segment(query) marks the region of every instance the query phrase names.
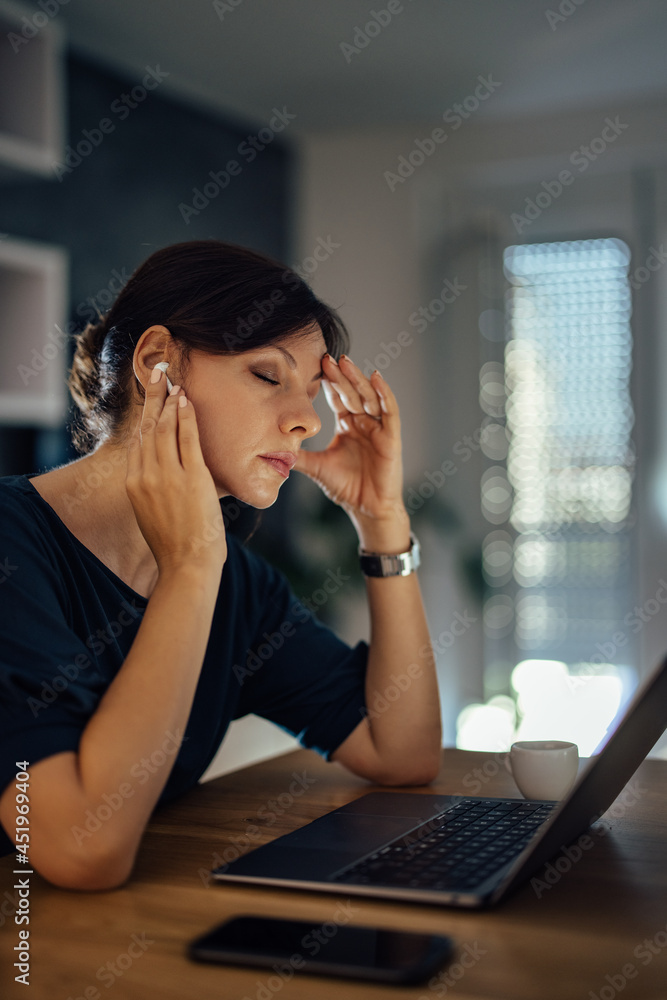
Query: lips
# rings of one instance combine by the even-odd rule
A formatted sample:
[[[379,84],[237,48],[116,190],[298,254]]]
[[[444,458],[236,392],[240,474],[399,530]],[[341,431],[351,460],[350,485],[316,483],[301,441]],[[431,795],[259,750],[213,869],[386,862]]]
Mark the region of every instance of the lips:
[[[290,471],[296,463],[296,457],[293,453],[287,452],[279,452],[258,456],[266,461],[276,469],[284,478],[288,477]]]

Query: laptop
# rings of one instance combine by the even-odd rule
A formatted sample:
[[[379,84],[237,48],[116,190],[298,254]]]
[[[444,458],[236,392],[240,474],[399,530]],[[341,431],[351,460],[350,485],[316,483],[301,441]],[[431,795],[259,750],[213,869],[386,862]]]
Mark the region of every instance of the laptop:
[[[218,882],[292,888],[470,908],[496,904],[556,858],[555,871],[565,871],[596,842],[594,832],[578,846],[571,847],[611,805],[667,727],[667,657],[640,687],[619,719],[612,722],[600,749],[587,761],[570,792],[559,802],[395,792],[370,792],[291,833],[282,836],[213,871],[213,876]]]

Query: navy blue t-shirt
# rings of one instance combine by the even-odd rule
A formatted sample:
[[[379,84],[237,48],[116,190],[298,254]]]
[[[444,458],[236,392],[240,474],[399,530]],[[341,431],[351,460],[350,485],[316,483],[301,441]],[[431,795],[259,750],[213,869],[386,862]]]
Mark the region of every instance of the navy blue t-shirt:
[[[53,754],[77,750],[82,731],[128,654],[149,601],[126,584],[74,536],[24,475],[0,478],[0,795],[15,778],[17,761],[33,764]],[[253,713],[272,721],[299,739],[302,745],[329,757],[365,715],[364,682],[368,648],[364,641],[351,648],[313,617],[295,597],[282,574],[228,535],[228,550],[205,656],[183,742],[159,802],[166,802],[195,785],[213,758],[232,720]],[[13,848],[0,826],[0,856]],[[141,779],[139,761],[126,780]],[[175,745],[165,729],[165,752]]]

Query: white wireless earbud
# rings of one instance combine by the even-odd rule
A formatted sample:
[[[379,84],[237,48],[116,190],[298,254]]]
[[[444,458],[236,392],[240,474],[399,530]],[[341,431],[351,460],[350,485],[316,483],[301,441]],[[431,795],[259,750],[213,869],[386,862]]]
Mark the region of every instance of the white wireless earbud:
[[[162,370],[166,374],[167,369],[169,366],[169,362],[160,362],[155,365],[155,368]],[[171,382],[167,376],[167,388],[169,392],[173,387]]]

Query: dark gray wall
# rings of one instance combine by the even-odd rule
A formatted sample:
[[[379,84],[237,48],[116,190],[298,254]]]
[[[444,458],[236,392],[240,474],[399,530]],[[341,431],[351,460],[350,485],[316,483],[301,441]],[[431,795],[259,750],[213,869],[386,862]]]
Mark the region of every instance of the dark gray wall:
[[[260,130],[255,126],[225,122],[172,100],[159,85],[132,109],[121,99],[142,81],[121,79],[71,54],[67,62],[67,98],[69,122],[66,143],[75,149],[87,131],[98,144],[69,171],[59,168],[51,179],[0,184],[0,233],[62,245],[70,252],[70,323],[81,329],[94,316],[92,299],[104,313],[123,278],[155,250],[172,243],[210,237],[237,243],[259,250],[290,263],[289,242],[294,155],[278,135],[251,159],[246,147],[239,153],[239,145]],[[292,481],[282,488],[279,502],[258,517],[256,511],[230,500],[228,529],[243,538],[259,523],[249,545],[275,561],[288,575],[299,596],[311,594],[322,582],[324,569],[304,564],[291,549],[284,522],[291,507]],[[30,428],[0,427],[0,475],[42,471],[76,457],[65,425],[58,431],[36,431]],[[196,215],[187,213],[187,223],[178,206],[193,204],[193,188],[201,189],[232,160],[238,161],[242,170]],[[114,125],[105,135],[99,125],[105,117]],[[333,613],[333,601],[320,613],[324,619]],[[331,516],[346,517],[335,507]]]
[[[239,146],[257,127],[240,128],[172,100],[153,76],[154,90],[143,89],[144,100],[134,101],[131,89],[141,85],[141,79],[121,79],[71,54],[67,61],[67,95],[68,125],[66,143],[75,148],[85,138],[85,129],[97,144],[69,171],[58,169],[51,179],[0,184],[0,232],[61,245],[71,254],[70,321],[81,327],[93,316],[92,298],[104,312],[118,288],[119,275],[125,277],[157,248],[185,240],[211,237],[246,245],[285,260],[289,255],[289,199],[292,158],[279,133],[249,162],[250,153],[239,153]],[[0,427],[0,475],[46,469],[73,456],[65,428],[55,433]],[[193,205],[193,190],[211,182],[209,172],[221,171],[232,158],[240,164],[240,173],[186,224],[178,205]],[[114,127],[105,133],[99,126],[104,118]],[[134,107],[123,101],[125,93]]]

